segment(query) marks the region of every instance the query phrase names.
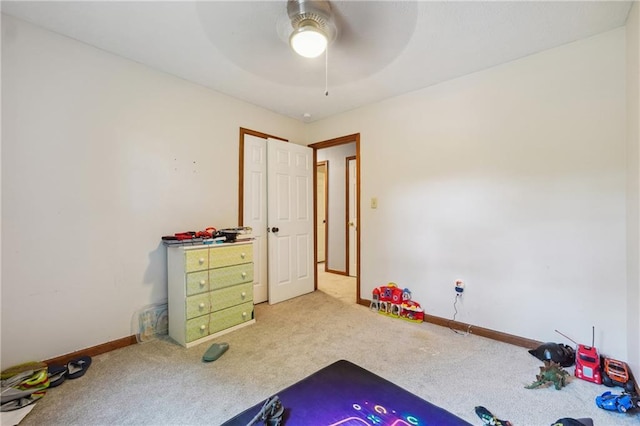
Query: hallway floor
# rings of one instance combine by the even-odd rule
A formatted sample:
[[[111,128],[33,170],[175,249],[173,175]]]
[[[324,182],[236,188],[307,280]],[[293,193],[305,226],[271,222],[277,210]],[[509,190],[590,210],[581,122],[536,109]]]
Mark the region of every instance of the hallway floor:
[[[333,297],[341,300],[347,303],[356,304],[356,277],[352,277],[333,273],[328,273],[324,271],[325,265],[324,263],[317,263],[318,283],[318,290],[323,292]]]

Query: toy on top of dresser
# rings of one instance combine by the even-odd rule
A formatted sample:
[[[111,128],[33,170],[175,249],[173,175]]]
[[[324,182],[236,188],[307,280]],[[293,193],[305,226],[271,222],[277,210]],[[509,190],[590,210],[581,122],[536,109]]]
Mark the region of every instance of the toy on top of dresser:
[[[224,238],[226,242],[231,242],[243,240],[248,240],[252,239],[252,227],[236,227],[234,228],[229,228],[221,229],[215,233],[215,237],[220,238]]]
[[[175,233],[174,235],[163,236],[162,241],[167,246],[177,245],[208,244],[217,244],[225,242],[247,241],[252,239],[252,227],[239,227],[219,229],[219,230],[214,227],[208,227],[201,231],[191,231]]]
[[[162,240],[164,245],[169,246],[173,245],[196,244],[194,243],[201,244],[206,240],[214,238],[217,231],[215,227],[208,227],[201,231],[190,231],[180,232],[170,235],[162,236]]]

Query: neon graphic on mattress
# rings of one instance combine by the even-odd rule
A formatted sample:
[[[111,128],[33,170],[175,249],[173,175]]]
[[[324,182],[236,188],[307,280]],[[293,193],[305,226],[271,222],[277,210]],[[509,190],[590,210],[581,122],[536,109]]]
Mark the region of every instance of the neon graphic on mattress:
[[[426,423],[420,421],[416,416],[409,414],[401,415],[395,411],[378,404],[369,404],[369,402],[365,402],[361,404],[355,403],[351,407],[355,410],[360,417],[350,416],[327,426],[358,426],[362,425],[371,426],[380,426],[384,425],[393,426],[415,426],[426,425]]]

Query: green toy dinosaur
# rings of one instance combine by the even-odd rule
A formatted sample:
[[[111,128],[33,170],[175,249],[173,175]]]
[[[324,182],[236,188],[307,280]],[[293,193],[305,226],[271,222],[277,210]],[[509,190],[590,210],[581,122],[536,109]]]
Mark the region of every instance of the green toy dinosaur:
[[[553,361],[545,360],[544,362],[544,366],[540,367],[540,372],[536,377],[537,380],[530,385],[524,387],[528,389],[533,389],[553,383],[556,390],[559,390],[566,385],[566,377],[570,374],[562,368],[559,363]]]

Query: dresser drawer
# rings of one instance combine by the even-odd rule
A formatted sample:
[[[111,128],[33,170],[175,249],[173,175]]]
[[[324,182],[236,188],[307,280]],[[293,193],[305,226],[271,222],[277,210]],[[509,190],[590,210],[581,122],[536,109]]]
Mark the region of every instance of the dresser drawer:
[[[199,249],[197,250],[189,250],[185,251],[185,272],[190,272],[206,270],[209,268],[209,249]]]
[[[209,333],[214,333],[244,322],[251,320],[254,306],[252,301],[243,304],[215,312],[210,314],[209,329]]]
[[[253,300],[253,282],[242,284],[210,292],[210,301],[211,311],[213,312]]]
[[[186,319],[190,319],[199,316],[207,314],[210,312],[210,293],[204,293],[198,295],[187,297],[185,302],[186,304]]]
[[[210,289],[213,290],[231,286],[242,283],[249,282],[253,282],[254,267],[253,263],[248,263],[239,265],[209,270]]]
[[[209,268],[217,268],[234,265],[253,262],[253,244],[239,244],[241,245],[236,245],[224,247],[212,247],[209,251]]]
[[[205,315],[200,317],[199,317],[186,321],[186,330],[185,341],[189,342],[205,337],[210,334],[209,329],[210,315]]]
[[[209,272],[205,270],[205,271],[196,272],[188,273],[186,276],[186,295],[188,296],[209,291]]]

